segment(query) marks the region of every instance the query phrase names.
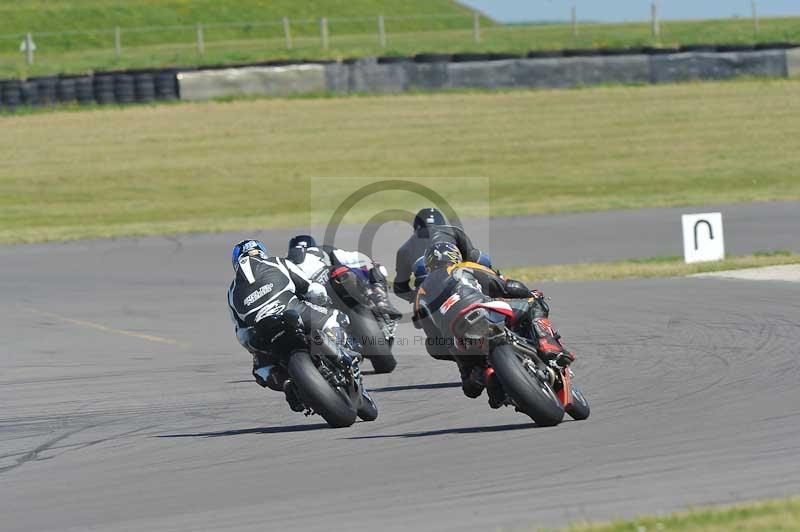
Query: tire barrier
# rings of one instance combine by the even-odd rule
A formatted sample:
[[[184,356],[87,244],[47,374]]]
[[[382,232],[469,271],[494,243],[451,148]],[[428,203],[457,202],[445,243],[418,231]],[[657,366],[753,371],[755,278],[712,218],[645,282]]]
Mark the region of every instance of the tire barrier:
[[[59,103],[72,103],[77,101],[77,97],[76,82],[75,78],[59,78],[57,86],[57,99]]]
[[[2,82],[0,86],[0,99],[2,103],[1,107],[10,110],[14,110],[22,104],[22,83],[18,80],[10,80]]]
[[[450,62],[452,58],[452,54],[434,53],[420,53],[413,56],[413,61],[417,63],[445,63]]]
[[[26,80],[21,82],[21,90],[22,102],[24,105],[33,107],[38,106],[39,96],[37,83],[33,80]]]
[[[178,73],[176,70],[168,70],[166,71],[159,71],[155,76],[155,96],[157,100],[174,100],[179,98],[179,93],[177,77]]]
[[[122,104],[127,104],[134,103],[136,100],[134,80],[134,76],[126,73],[119,73],[114,75],[113,79],[114,87],[114,94],[116,102]]]
[[[149,103],[156,99],[156,89],[154,76],[149,73],[141,73],[134,76],[134,80],[135,100],[140,103]]]
[[[31,79],[35,82],[37,89],[37,98],[36,105],[52,105],[58,102],[57,91],[58,83],[59,79],[56,77],[48,76]]]
[[[411,56],[393,56],[354,58],[342,62],[291,60],[264,61],[257,66],[168,69],[146,71],[100,72],[90,76],[37,77],[26,80],[0,80],[0,107],[7,110],[25,106],[38,106],[72,102],[106,104],[119,103],[124,104],[181,99],[198,100],[227,96],[248,95],[282,96],[291,94],[328,93],[395,93],[412,90],[434,90],[456,88],[494,88],[527,87],[558,88],[613,83],[668,83],[698,80],[727,79],[743,76],[770,77],[800,77],[800,45],[788,42],[774,42],[754,45],[732,44],[711,45],[693,44],[677,47],[638,46],[623,48],[593,49],[533,50],[524,55],[499,53],[422,53]]]
[[[105,74],[103,75],[98,75],[94,76],[93,81],[94,99],[99,104],[111,104],[115,103],[114,78],[112,75]]]
[[[93,83],[92,77],[88,76],[81,77],[75,78],[75,88],[76,98],[79,104],[85,105],[95,103]]]

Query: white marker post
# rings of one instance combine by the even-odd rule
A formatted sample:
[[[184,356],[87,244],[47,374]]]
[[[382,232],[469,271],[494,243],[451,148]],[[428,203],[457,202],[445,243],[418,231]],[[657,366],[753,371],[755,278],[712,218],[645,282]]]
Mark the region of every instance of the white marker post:
[[[722,217],[720,212],[715,213],[689,214],[682,216],[682,223],[685,263],[689,263],[724,260],[725,256]]]
[[[36,47],[31,33],[27,33],[24,39],[20,45],[20,51],[25,53],[26,61],[27,65],[33,65],[34,61],[34,52],[36,51]]]

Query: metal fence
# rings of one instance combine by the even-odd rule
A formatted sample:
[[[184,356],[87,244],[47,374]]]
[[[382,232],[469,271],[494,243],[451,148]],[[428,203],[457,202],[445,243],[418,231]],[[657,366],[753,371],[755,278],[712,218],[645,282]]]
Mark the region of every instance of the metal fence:
[[[582,22],[576,6],[571,7],[568,22],[560,24],[503,25],[493,23],[476,12],[457,15],[382,16],[347,18],[292,19],[215,23],[202,21],[194,24],[145,27],[120,27],[70,31],[28,32],[0,35],[0,64],[14,65],[18,72],[41,71],[41,65],[66,66],[71,70],[102,68],[150,66],[154,64],[181,64],[245,62],[270,57],[332,56],[338,52],[358,55],[428,51],[467,51],[479,49],[499,50],[565,46],[613,46],[651,43],[672,38],[669,30],[671,23],[661,21],[657,2],[652,2],[649,21],[628,28],[621,37],[618,25]],[[751,19],[737,19],[737,41],[749,34],[755,42],[771,30],[758,16],[757,4],[754,0]],[[695,42],[703,42],[703,35],[699,32]]]

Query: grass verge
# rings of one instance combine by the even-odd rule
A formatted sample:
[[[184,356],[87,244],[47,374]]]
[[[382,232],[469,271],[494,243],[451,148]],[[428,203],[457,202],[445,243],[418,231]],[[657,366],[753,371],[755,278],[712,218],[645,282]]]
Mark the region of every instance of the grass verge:
[[[480,42],[474,40],[471,15],[465,7],[443,0],[390,2],[325,0],[309,3],[284,0],[238,2],[236,9],[226,9],[226,3],[212,0],[174,1],[144,1],[109,7],[106,0],[85,0],[79,3],[66,0],[37,0],[0,7],[0,51],[0,76],[22,76],[85,72],[90,70],[228,64],[290,58],[323,59],[381,55],[408,55],[420,52],[499,52],[524,53],[530,50],[655,45],[779,42],[800,42],[800,17],[761,18],[758,35],[754,34],[752,21],[747,18],[689,21],[662,21],[660,39],[653,39],[649,23],[582,23],[577,37],[569,24],[500,25],[483,17]],[[17,49],[25,31],[33,31],[37,47],[36,62],[29,67]],[[322,50],[318,18],[329,16],[329,47]],[[197,53],[195,23],[206,22],[204,54]],[[292,20],[293,47],[287,50],[281,20],[284,15]],[[377,36],[377,15],[386,15],[386,47],[382,47]],[[121,27],[121,56],[116,57],[113,27]],[[66,29],[76,32],[64,36],[49,33]],[[220,23],[249,21],[239,26],[223,26]],[[164,26],[138,32],[137,26]],[[88,29],[103,31],[90,33],[79,33]]]
[[[769,252],[763,252],[750,255],[728,257],[723,261],[685,264],[681,257],[658,257],[647,259],[634,259],[602,263],[589,263],[505,268],[502,272],[508,277],[532,282],[545,281],[600,280],[686,276],[700,273],[800,263],[800,254],[781,250]]]
[[[642,532],[665,531],[704,532],[729,532],[800,531],[800,498],[788,498],[781,500],[747,503],[737,505],[701,508],[660,517],[648,517],[602,524],[580,524],[562,530],[562,532]]]
[[[606,87],[569,91],[528,91],[215,102],[0,117],[0,243],[248,229],[327,222],[312,215],[320,210],[311,205],[313,176],[338,179],[344,185],[353,179],[416,178],[443,184],[439,189],[462,217],[488,212],[495,216],[800,198],[800,151],[795,149],[796,131],[800,130],[800,82],[783,80],[630,87]],[[464,176],[490,179],[491,195],[475,188]],[[345,222],[362,222],[357,208]],[[330,202],[335,205],[338,186],[330,186]]]

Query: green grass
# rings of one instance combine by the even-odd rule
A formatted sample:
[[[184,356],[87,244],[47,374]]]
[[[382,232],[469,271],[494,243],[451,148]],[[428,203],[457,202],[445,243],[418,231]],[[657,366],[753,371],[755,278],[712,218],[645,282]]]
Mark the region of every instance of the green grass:
[[[664,21],[660,41],[653,40],[648,23],[582,24],[576,39],[569,24],[499,25],[483,16],[480,44],[473,41],[471,11],[448,0],[410,0],[383,2],[376,0],[318,0],[314,2],[244,0],[235,4],[211,0],[141,0],[134,2],[95,0],[45,0],[14,2],[0,2],[0,51],[0,76],[22,76],[106,69],[137,68],[177,65],[226,64],[285,58],[329,59],[368,55],[403,55],[426,51],[454,52],[467,51],[493,51],[521,53],[534,49],[704,43],[745,43],[783,41],[800,42],[800,17],[763,18],[757,36],[749,19],[690,21]],[[21,53],[16,51],[25,31],[33,31],[38,49],[36,63],[28,68]],[[321,50],[318,18],[330,16],[330,49]],[[195,23],[205,23],[206,55],[199,56],[195,46]],[[293,50],[286,50],[280,20],[284,15],[292,19]],[[387,48],[379,47],[376,16],[386,15]],[[113,27],[122,27],[122,58],[115,58]],[[91,29],[106,30],[91,34],[47,35],[65,30],[77,32]],[[137,32],[132,30],[147,26],[166,26],[158,31]],[[243,21],[250,24],[237,27],[212,26]]]
[[[800,152],[796,148],[796,133],[800,128],[800,81],[745,81],[665,86],[595,88],[579,90],[354,97],[326,99],[286,99],[201,103],[0,117],[0,243],[201,231],[216,231],[323,222],[318,204],[310,204],[321,192],[310,184],[315,175],[340,180],[323,191],[327,205],[336,205],[340,188],[358,178],[416,178],[436,184],[461,215],[504,215],[787,199],[800,199]],[[487,194],[482,180],[462,180],[462,175],[491,179],[491,194]],[[408,208],[415,207],[395,199],[384,204]],[[357,210],[348,220],[357,222],[364,213]]]
[[[516,267],[504,269],[503,273],[510,278],[533,282],[547,281],[618,279],[686,276],[701,273],[790,264],[800,264],[800,254],[781,250],[750,255],[729,257],[722,261],[685,264],[681,257],[658,257],[647,259],[632,259],[612,262]]]
[[[280,56],[330,56],[359,46],[341,36],[353,36],[357,43],[363,34],[371,34],[364,42],[376,42],[377,16],[384,15],[389,23],[388,30],[396,32],[463,30],[472,27],[472,11],[452,0],[241,0],[234,2],[214,0],[28,0],[24,2],[0,0],[0,76],[45,74],[64,72],[83,72],[91,69],[141,67],[263,60]],[[36,63],[31,69],[25,65],[23,54],[17,50],[25,32],[32,32],[37,46]],[[332,39],[330,52],[324,53],[320,50],[320,17],[328,17]],[[282,17],[289,17],[295,46],[291,54],[285,51]],[[199,58],[195,46],[196,33],[195,26],[203,23],[207,50],[205,57]],[[120,27],[122,34],[123,58],[117,61],[114,51],[114,27]],[[491,26],[491,21],[483,16],[483,26]]]
[[[667,531],[698,532],[763,532],[796,531],[800,530],[800,498],[789,498],[783,500],[738,504],[733,506],[721,506],[695,509],[685,512],[659,517],[648,517],[602,524],[582,524],[566,528],[561,532],[644,532]]]

